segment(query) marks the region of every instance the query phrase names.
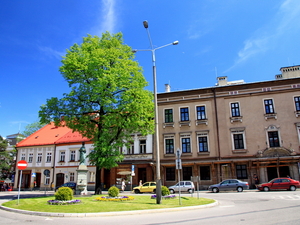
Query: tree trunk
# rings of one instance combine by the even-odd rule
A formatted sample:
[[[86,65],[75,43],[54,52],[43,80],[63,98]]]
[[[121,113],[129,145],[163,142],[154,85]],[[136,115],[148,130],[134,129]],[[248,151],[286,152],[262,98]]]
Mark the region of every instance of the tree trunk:
[[[97,195],[102,194],[102,190],[101,175],[101,167],[100,169],[97,165],[96,170],[96,178],[95,191],[95,195]]]

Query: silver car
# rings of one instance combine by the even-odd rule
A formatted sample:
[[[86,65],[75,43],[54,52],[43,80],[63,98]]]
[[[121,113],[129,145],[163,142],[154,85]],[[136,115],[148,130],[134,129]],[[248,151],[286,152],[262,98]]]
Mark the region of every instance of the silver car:
[[[223,181],[218,184],[216,184],[209,186],[208,190],[214,192],[214,193],[218,193],[220,191],[236,191],[241,192],[244,190],[245,190],[249,189],[249,185],[248,182],[244,182],[236,179],[228,179]]]
[[[181,181],[175,185],[171,186],[168,188],[171,194],[174,194],[175,192],[179,192],[179,188],[180,186],[180,191],[182,192],[186,192],[193,193],[195,189],[194,184],[193,182],[189,181]]]

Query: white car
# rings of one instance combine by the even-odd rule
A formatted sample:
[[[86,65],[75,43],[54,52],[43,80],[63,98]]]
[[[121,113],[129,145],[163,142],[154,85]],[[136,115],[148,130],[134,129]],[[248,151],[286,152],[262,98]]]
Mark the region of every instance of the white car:
[[[179,188],[180,186],[180,191],[182,192],[186,192],[193,193],[195,189],[194,184],[193,182],[189,181],[181,181],[175,185],[171,186],[168,188],[171,194],[174,194],[175,192],[179,192]]]

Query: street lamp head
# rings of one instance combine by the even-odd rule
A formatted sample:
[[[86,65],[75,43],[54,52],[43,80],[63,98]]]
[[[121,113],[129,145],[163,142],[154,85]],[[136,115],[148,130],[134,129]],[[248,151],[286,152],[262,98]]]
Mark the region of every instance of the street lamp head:
[[[133,49],[132,52],[132,53],[136,53],[137,51],[137,49]]]
[[[148,26],[148,21],[146,20],[144,21],[143,22],[144,28],[146,28],[147,30]]]
[[[175,45],[179,44],[179,41],[175,41],[171,44]]]

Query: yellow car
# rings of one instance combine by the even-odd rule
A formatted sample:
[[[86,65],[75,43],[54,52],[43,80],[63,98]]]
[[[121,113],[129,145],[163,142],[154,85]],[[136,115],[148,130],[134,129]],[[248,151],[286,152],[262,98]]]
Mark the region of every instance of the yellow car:
[[[133,188],[134,193],[138,194],[139,193],[151,192],[154,193],[156,192],[156,182],[145,182],[143,185]]]

